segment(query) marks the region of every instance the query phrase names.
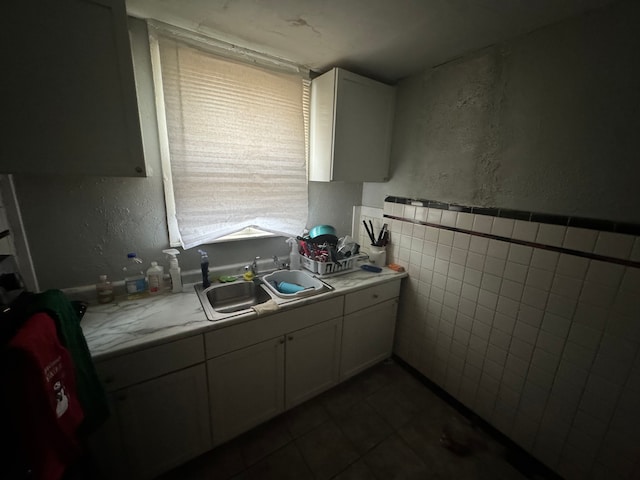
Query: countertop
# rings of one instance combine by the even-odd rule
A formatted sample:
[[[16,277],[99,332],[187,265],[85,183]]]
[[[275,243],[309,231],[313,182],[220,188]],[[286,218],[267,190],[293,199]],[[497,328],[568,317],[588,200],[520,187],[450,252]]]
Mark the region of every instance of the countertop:
[[[207,319],[198,298],[193,285],[186,285],[182,293],[166,293],[137,300],[117,300],[111,304],[90,306],[82,320],[81,325],[94,361],[99,361],[144,348],[254,319],[259,316],[253,311],[213,322]],[[407,273],[399,273],[384,267],[381,273],[373,273],[357,269],[351,272],[321,278],[335,290],[286,302],[280,305],[281,311],[324,300],[336,295],[341,295],[377,284],[407,277]]]

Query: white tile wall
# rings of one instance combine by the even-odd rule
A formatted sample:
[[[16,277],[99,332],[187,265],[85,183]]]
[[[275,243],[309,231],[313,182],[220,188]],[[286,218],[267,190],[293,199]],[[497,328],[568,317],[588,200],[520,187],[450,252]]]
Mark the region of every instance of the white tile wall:
[[[602,255],[625,259],[629,257],[633,248],[635,238],[629,235],[610,232],[600,232],[596,243],[594,252]]]
[[[404,287],[394,352],[554,470],[567,478],[631,478],[640,471],[637,454],[640,448],[640,342],[640,268],[514,243],[508,238],[636,261],[640,261],[640,242],[637,237],[576,228],[415,207],[408,212],[421,221],[504,237],[504,241],[434,227],[393,225],[388,259],[406,267],[412,276]],[[406,207],[385,204],[384,212],[404,212]]]
[[[595,246],[599,231],[573,227],[568,227],[564,240],[563,245],[564,248],[586,252],[592,252]]]

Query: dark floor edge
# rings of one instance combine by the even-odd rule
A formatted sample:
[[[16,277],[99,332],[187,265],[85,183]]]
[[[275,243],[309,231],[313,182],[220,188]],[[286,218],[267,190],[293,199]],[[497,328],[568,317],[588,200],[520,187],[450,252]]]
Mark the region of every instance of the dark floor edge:
[[[598,254],[549,245],[507,237],[465,229],[415,220],[384,214],[383,217],[415,224],[457,232],[517,244],[534,248],[538,248],[581,257],[593,260],[608,262],[630,267],[640,268],[640,262],[611,257]]]
[[[392,358],[396,362],[409,372],[438,396],[470,421],[472,425],[476,425],[506,447],[506,460],[521,473],[530,478],[532,475],[541,476],[546,479],[553,480],[563,480],[561,476],[529,453],[512,440],[489,423],[472,410],[466,406],[408,363],[393,353]]]
[[[469,213],[487,215],[518,220],[544,223],[576,227],[611,232],[640,236],[640,224],[625,222],[620,222],[598,219],[532,212],[512,209],[461,205],[431,200],[391,196],[386,196],[385,202],[455,211]]]

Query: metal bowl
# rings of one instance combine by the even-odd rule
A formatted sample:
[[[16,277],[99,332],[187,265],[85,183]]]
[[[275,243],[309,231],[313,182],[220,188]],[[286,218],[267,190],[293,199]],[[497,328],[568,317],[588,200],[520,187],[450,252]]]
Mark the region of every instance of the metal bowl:
[[[337,237],[336,230],[333,226],[327,225],[317,225],[310,229],[309,234],[309,238],[315,243],[322,243],[326,242],[335,244],[337,241]]]

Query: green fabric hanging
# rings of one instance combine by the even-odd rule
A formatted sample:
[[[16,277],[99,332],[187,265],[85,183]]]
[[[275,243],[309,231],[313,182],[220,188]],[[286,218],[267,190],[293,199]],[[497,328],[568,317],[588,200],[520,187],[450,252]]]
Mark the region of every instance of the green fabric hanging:
[[[60,290],[49,290],[43,293],[35,294],[29,299],[27,310],[28,317],[40,311],[48,313],[55,321],[60,342],[70,352],[75,368],[78,397],[84,412],[85,418],[80,428],[80,433],[87,435],[97,429],[109,416],[108,401],[105,392],[96,372],[85,338],[80,325],[80,320],[74,306]]]

